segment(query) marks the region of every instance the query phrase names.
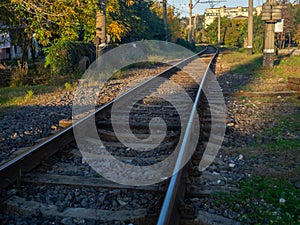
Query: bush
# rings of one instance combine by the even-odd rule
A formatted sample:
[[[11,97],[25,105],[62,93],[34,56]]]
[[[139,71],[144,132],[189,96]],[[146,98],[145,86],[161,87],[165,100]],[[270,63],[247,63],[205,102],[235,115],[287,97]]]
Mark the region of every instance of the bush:
[[[180,45],[187,48],[191,50],[195,50],[196,47],[194,43],[190,43],[190,42],[181,38],[178,38],[176,42],[176,44]]]
[[[91,61],[95,61],[96,53],[94,45],[90,43],[79,42],[73,41],[60,41],[45,49],[46,56],[45,67],[50,67],[52,75],[62,75],[66,74],[75,69],[76,71],[76,66],[79,62],[82,57],[87,56]]]
[[[22,64],[19,60],[18,62],[18,66],[12,70],[12,74],[10,84],[11,87],[23,86],[22,85],[26,84],[26,82],[28,75],[28,65],[26,61],[22,66]]]

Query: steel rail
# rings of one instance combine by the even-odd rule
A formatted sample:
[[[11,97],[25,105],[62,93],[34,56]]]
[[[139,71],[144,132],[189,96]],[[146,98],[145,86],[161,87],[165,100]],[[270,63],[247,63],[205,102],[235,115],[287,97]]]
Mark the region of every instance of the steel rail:
[[[158,77],[169,74],[172,70],[176,69],[197,57],[208,49],[206,48],[198,53],[187,58],[177,63],[169,68],[165,70],[153,77],[141,83],[141,84],[119,96],[115,99],[100,107],[93,112],[73,124],[69,127],[54,135],[50,137],[46,140],[39,144],[30,148],[28,151],[24,152],[18,156],[4,163],[0,164],[0,188],[5,188],[12,184],[20,175],[20,173],[27,172],[39,165],[41,161],[46,159],[50,157],[58,151],[63,147],[75,140],[73,130],[76,126],[81,125],[88,121],[88,120],[93,119],[95,115],[108,111],[116,101],[119,101],[127,96],[135,93],[141,89],[146,85],[151,85],[156,79]]]
[[[175,173],[171,178],[169,185],[158,220],[157,225],[174,225],[179,224],[179,214],[178,210],[175,205],[176,200],[178,201],[178,191],[180,188],[180,184],[183,171],[182,166],[189,141],[192,133],[193,123],[195,116],[197,112],[197,106],[199,102],[202,90],[210,67],[220,51],[216,48],[216,52],[213,57],[210,61],[206,69],[203,77],[200,84],[190,116],[188,122],[185,134],[184,135],[183,140],[178,156],[174,169]],[[183,195],[184,189],[183,191],[181,187],[181,192],[179,195]]]

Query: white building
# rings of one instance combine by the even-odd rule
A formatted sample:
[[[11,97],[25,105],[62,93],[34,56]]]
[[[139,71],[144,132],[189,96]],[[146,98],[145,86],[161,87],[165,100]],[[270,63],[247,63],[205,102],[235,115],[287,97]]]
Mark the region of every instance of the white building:
[[[236,7],[231,7],[221,6],[223,7],[215,8],[206,8],[204,16],[205,16],[204,20],[205,26],[206,27],[214,21],[218,17],[219,13],[221,17],[227,17],[231,19],[235,17],[248,17],[248,7],[244,7],[240,6]],[[260,15],[262,11],[262,7],[260,5],[253,10],[253,14]]]
[[[11,37],[8,31],[1,31],[0,29],[0,61],[6,59],[14,59],[21,58],[22,56],[22,50],[20,46],[15,46],[12,44]]]

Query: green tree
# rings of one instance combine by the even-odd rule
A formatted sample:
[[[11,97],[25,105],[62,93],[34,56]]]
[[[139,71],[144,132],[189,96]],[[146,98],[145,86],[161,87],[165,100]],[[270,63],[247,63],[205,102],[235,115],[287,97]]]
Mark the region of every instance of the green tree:
[[[163,40],[165,35],[163,20],[163,10],[162,6],[158,2],[152,1],[134,1],[129,4],[128,5],[128,1],[122,0],[114,0],[108,1],[107,10],[107,30],[113,42],[126,42],[144,39],[154,39]],[[175,8],[171,6],[167,7],[167,12],[168,30],[169,40],[175,42],[178,37],[181,37],[182,32],[181,29],[179,15],[175,12]]]
[[[180,15],[179,13],[176,13],[175,8],[172,6],[168,6],[167,9],[167,13],[168,33],[168,40],[175,43],[178,38],[184,38],[184,32],[182,26],[181,28]],[[152,11],[154,11],[159,17],[162,24],[163,14],[163,8],[160,4],[156,3],[152,5]],[[163,33],[164,35],[164,31],[162,31]]]
[[[230,19],[222,16],[221,21],[221,43],[231,46],[236,47],[243,47],[244,41],[247,35],[247,20],[243,19]],[[264,28],[264,22],[262,21],[260,16],[254,16],[253,21],[253,50],[256,52],[261,52],[263,48]],[[218,18],[216,18],[205,30],[206,39],[209,43],[213,44],[217,44],[218,38],[218,33],[216,32],[218,29]]]
[[[86,0],[82,1],[74,0],[61,1],[49,0],[4,0],[0,5],[0,20],[12,34],[14,44],[21,43],[23,52],[26,53],[29,49],[33,50],[32,42],[33,36],[37,41],[44,46],[48,46],[52,42],[57,39],[64,40],[78,40],[81,33],[82,40],[89,41],[93,38],[93,34],[95,29],[92,21],[86,18],[95,17],[95,12],[97,0]],[[23,54],[21,65],[24,65],[26,54]]]
[[[205,29],[206,37],[207,41],[212,44],[217,44],[218,42],[218,18],[217,18]],[[222,17],[220,18],[221,22],[221,32],[220,37],[221,35],[221,40],[220,40],[222,44],[228,44],[224,41],[226,41],[226,36],[228,33],[228,29],[231,25],[231,21],[229,18],[225,17]]]
[[[247,34],[247,20],[243,19],[232,19],[230,22],[228,28],[227,26],[227,30],[224,43],[227,45],[233,46],[236,47],[243,47],[245,38]]]
[[[257,53],[259,52],[260,54],[263,50],[264,44],[264,34],[265,24],[263,20],[262,22],[261,15],[259,16],[255,15],[253,18],[253,51]]]

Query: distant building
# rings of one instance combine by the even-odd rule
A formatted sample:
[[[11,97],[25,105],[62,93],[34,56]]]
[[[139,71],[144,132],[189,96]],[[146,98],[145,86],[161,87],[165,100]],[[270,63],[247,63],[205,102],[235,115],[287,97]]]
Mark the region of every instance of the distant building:
[[[12,38],[6,26],[4,25],[0,25],[0,62],[1,60],[12,59],[17,59],[22,57],[22,50],[20,46],[12,44]]]
[[[11,40],[10,36],[8,32],[0,32],[0,60],[3,59],[11,58],[10,57],[11,41]]]
[[[208,8],[205,10],[204,19],[204,26],[206,27],[212,23],[218,17],[219,13],[221,17],[227,17],[231,19],[237,17],[241,18],[246,17],[248,17],[248,7],[244,7],[240,6],[236,7],[231,7],[221,6],[223,7],[215,8]],[[262,11],[262,6],[258,6],[252,11],[254,11],[253,14],[260,15]]]

